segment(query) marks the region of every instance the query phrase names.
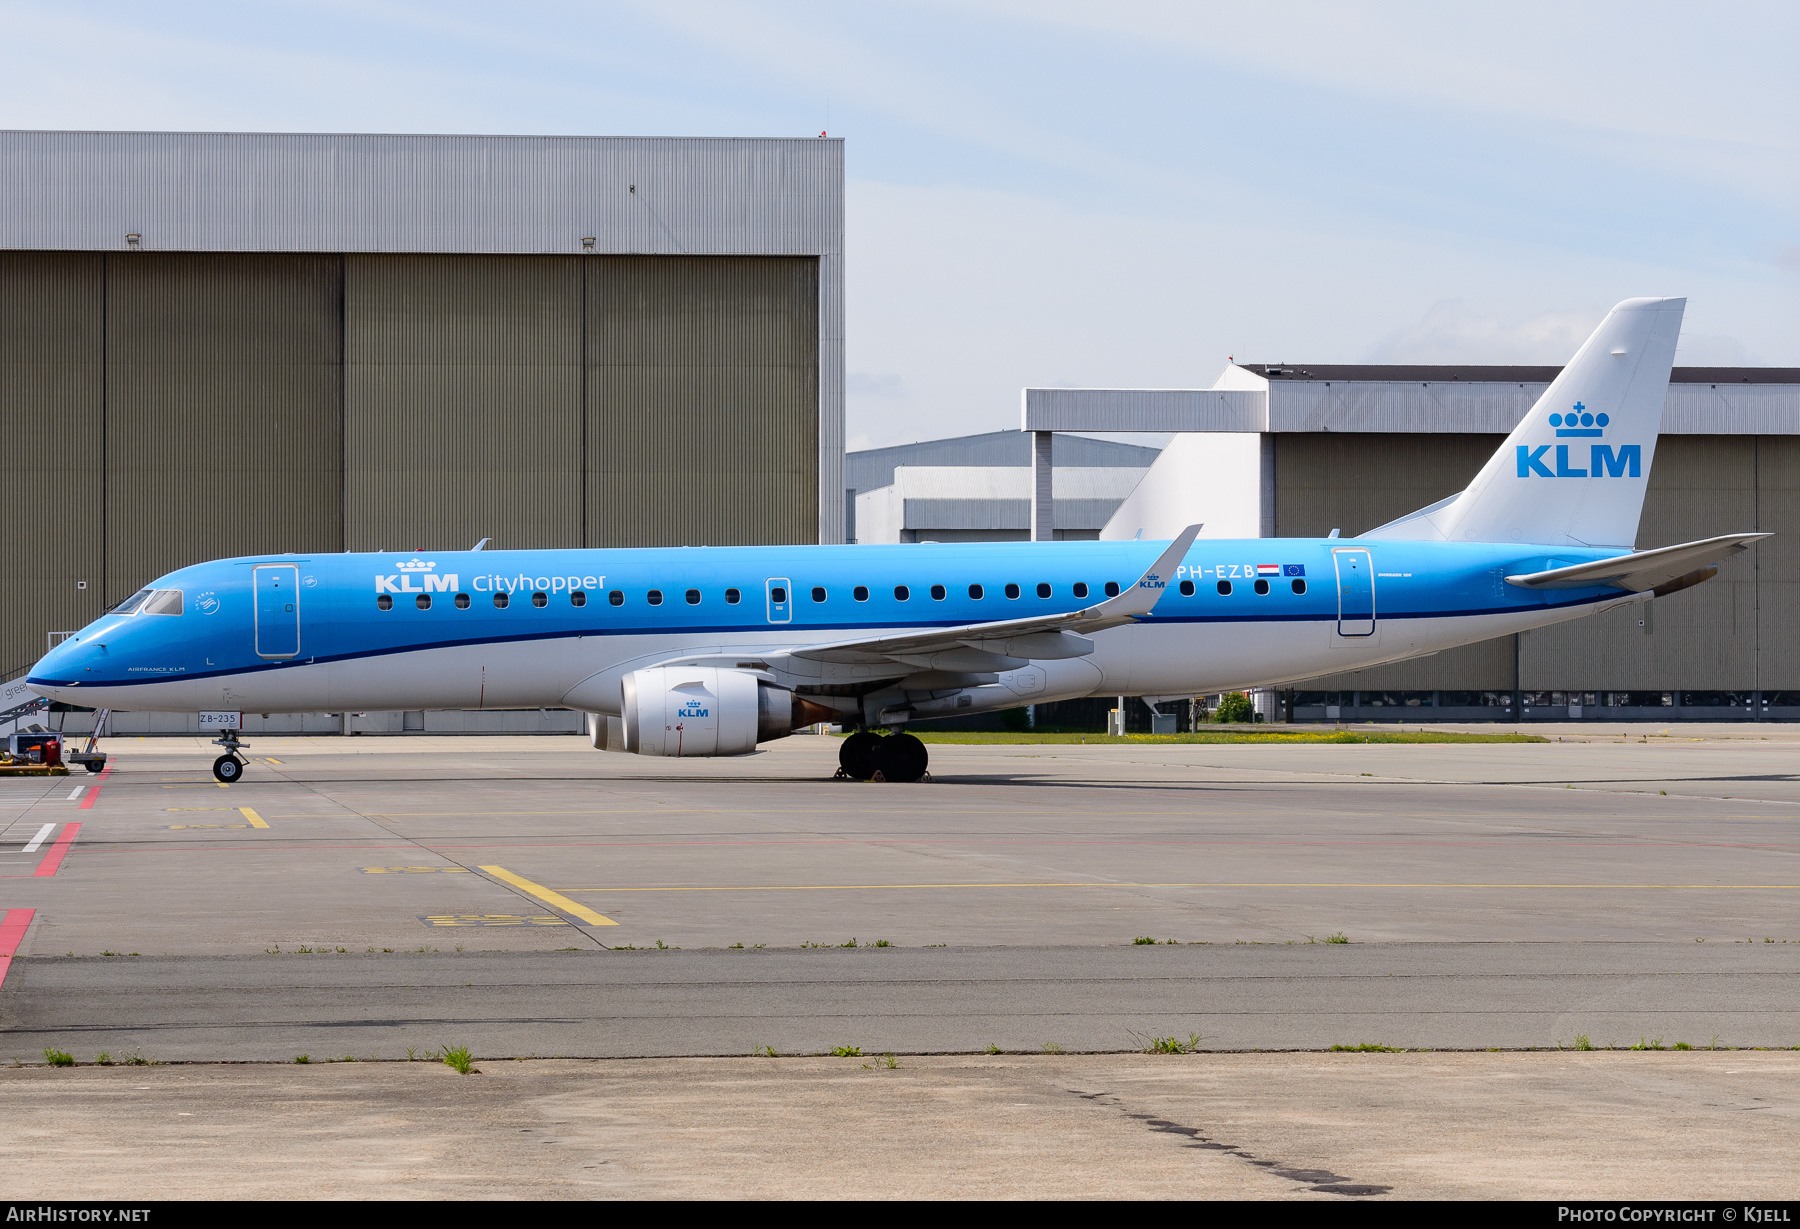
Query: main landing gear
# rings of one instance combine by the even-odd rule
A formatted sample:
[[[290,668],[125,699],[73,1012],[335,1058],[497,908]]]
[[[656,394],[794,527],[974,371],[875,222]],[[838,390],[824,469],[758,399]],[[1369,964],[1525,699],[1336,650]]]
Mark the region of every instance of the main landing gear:
[[[213,763],[213,774],[218,781],[225,784],[236,783],[241,777],[245,767],[245,762],[239,751],[245,745],[239,740],[237,729],[226,730],[222,738],[215,740],[213,745],[218,745],[226,748],[226,754],[220,756]]]
[[[840,771],[843,776],[859,781],[878,780],[889,782],[917,782],[925,776],[929,760],[928,750],[918,738],[905,732],[884,736],[865,730],[849,735],[840,746]]]

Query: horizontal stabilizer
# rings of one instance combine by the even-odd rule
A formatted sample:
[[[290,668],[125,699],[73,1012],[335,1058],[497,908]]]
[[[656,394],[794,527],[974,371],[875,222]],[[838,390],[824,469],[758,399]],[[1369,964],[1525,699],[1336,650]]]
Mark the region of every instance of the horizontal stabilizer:
[[[1772,535],[1764,532],[1728,535],[1539,572],[1506,576],[1507,584],[1530,589],[1569,589],[1607,585],[1633,592],[1654,590],[1744,551],[1754,542]]]

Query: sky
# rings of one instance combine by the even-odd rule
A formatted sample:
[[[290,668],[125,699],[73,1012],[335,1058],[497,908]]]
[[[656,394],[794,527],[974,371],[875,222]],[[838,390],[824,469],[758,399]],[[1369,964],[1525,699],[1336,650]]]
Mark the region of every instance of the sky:
[[[40,128],[838,137],[845,139],[848,432],[851,448],[1017,427],[1023,386],[1207,387],[1228,361],[1563,363],[1615,301],[1646,294],[1689,297],[1678,364],[1800,364],[1800,5],[1781,3],[1191,3],[970,0],[958,4],[466,3],[0,3],[0,128]]]

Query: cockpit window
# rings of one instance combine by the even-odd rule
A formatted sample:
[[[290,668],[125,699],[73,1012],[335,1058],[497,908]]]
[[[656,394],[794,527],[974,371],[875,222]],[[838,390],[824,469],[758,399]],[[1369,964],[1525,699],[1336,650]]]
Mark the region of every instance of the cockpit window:
[[[136,613],[146,600],[155,591],[151,589],[144,589],[132,595],[113,609],[109,614],[124,615],[130,615]]]
[[[183,591],[178,589],[161,589],[155,591],[148,601],[143,605],[141,613],[147,615],[171,615],[178,616],[183,613]]]

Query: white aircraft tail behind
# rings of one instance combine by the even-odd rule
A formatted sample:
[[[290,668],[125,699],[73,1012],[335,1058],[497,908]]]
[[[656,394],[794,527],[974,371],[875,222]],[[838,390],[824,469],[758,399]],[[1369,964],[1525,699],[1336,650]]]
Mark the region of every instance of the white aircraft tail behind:
[[[1467,488],[1457,495],[1361,535],[1366,538],[1527,543],[1564,546],[1633,547],[1661,423],[1673,358],[1685,306],[1685,298],[1643,298],[1624,301],[1613,309]]]

